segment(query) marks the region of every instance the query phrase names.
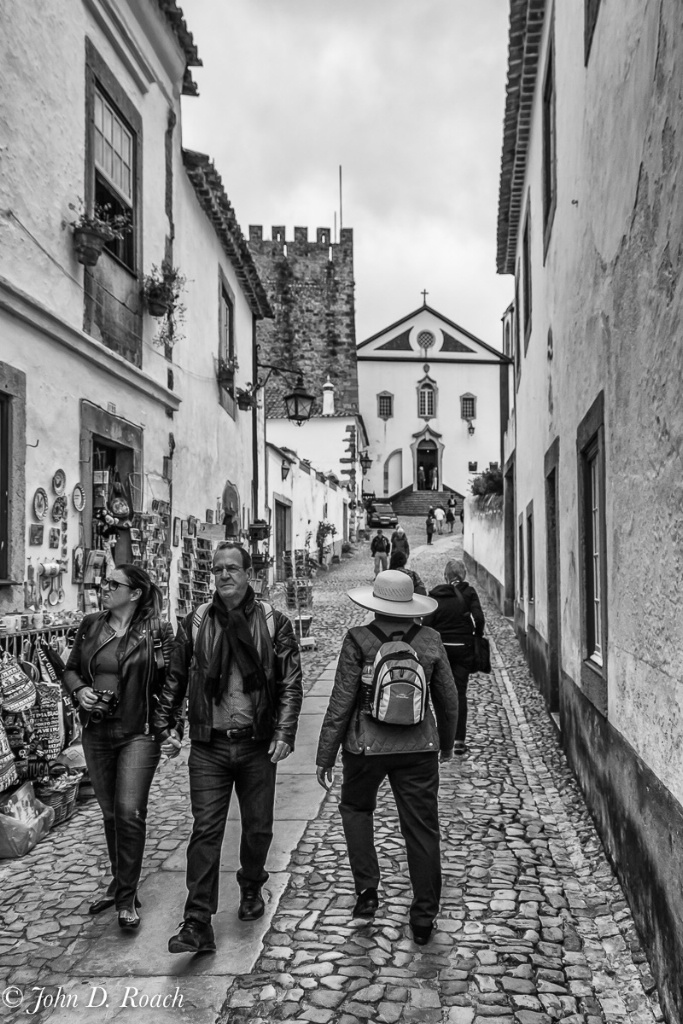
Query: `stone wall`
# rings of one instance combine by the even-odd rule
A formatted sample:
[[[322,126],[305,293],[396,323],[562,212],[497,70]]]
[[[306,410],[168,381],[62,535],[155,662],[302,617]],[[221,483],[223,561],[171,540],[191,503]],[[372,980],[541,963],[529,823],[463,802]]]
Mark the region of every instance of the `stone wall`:
[[[473,584],[478,583],[489,595],[499,608],[503,609],[504,599],[503,591],[504,569],[504,537],[502,507],[498,507],[498,503],[480,506],[475,498],[471,497],[464,500],[463,555]]]
[[[286,242],[284,226],[273,226],[271,240],[264,240],[262,226],[249,227],[249,246],[275,315],[273,320],[263,321],[258,325],[257,338],[260,349],[259,361],[302,371],[306,389],[316,395],[320,414],[322,403],[322,389],[328,376],[335,387],[335,410],[337,414],[351,414],[358,411],[358,382],[356,360],[355,308],[353,264],[353,229],[341,229],[339,243],[333,243],[329,228],[317,228],[315,241],[309,241],[307,227],[294,228],[294,241]],[[266,387],[266,411],[268,418],[285,416],[283,397],[292,382],[273,376]]]

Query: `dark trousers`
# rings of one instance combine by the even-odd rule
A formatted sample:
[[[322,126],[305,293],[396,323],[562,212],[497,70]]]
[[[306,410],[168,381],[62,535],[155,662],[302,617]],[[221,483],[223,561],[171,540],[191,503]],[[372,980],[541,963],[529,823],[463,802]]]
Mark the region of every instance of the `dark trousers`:
[[[409,873],[413,891],[410,919],[413,924],[430,925],[438,913],[441,889],[440,838],[438,812],[438,794],[439,780],[438,757],[436,753],[395,754],[371,756],[357,755],[342,751],[343,770],[340,809],[346,840],[350,865],[357,893],[379,886],[380,872],[373,832],[373,816],[381,783],[388,776],[398,812],[400,827],[406,846]]]
[[[463,665],[463,660],[471,658],[471,649],[446,646],[448,660],[453,674],[458,696],[458,720],[454,741],[465,741],[468,714],[467,689],[469,674],[469,669]],[[464,649],[469,653],[463,654]]]
[[[234,788],[239,802],[241,821],[240,869],[236,875],[241,887],[250,884],[261,886],[268,878],[265,863],[272,840],[276,774],[276,765],[272,763],[268,754],[269,741],[256,741],[249,738],[232,740],[213,733],[210,743],[192,742],[188,761],[191,803],[194,821],[192,834],[187,853],[187,883],[188,893],[184,915],[209,924],[218,907],[221,850],[231,797]]]
[[[148,798],[154,774],[160,758],[160,744],[150,735],[133,735],[124,733],[121,724],[115,719],[106,719],[100,723],[88,725],[83,730],[82,743],[90,780],[103,815],[105,834],[115,887],[116,909],[132,908],[140,877],[145,847]]]

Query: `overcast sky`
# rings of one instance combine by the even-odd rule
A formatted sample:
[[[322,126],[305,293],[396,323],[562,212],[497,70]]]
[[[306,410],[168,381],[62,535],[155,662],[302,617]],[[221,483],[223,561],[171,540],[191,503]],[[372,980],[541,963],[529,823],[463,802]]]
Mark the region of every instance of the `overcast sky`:
[[[497,200],[505,91],[508,7],[506,0],[181,0],[185,16],[205,65],[193,71],[201,96],[183,99],[184,145],[208,153],[215,162],[245,235],[250,224],[262,224],[268,238],[272,224],[285,224],[289,241],[295,226],[307,226],[312,239],[318,226],[333,229],[335,210],[339,221],[338,166],[343,166],[343,226],[354,229],[357,340],[361,341],[419,307],[426,287],[428,304],[487,342],[500,348],[500,319],[512,296],[512,279],[495,273]]]

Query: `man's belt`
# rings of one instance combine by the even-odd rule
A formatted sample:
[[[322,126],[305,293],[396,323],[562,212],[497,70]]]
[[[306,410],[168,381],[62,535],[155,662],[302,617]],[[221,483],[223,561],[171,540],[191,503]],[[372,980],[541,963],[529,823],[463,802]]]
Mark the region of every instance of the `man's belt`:
[[[250,726],[241,728],[224,730],[220,729],[212,729],[212,732],[222,737],[229,739],[251,738],[253,735],[253,726]]]

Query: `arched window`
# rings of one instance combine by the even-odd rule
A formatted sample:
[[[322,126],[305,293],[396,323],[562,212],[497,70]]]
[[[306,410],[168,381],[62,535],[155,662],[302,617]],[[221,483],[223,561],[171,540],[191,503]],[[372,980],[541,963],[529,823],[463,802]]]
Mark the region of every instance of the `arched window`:
[[[436,404],[435,399],[435,390],[432,384],[428,383],[422,383],[419,388],[418,393],[418,415],[421,417],[434,417]]]

